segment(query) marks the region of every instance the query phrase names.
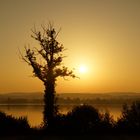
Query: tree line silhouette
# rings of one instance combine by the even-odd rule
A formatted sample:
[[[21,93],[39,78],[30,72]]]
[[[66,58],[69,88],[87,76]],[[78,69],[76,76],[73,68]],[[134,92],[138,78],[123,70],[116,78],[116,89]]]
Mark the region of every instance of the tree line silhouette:
[[[77,97],[78,98],[72,98],[68,97],[66,98],[60,97],[59,95],[55,97],[57,97],[57,104],[60,105],[73,105],[88,104],[99,105],[97,104],[102,105],[102,104],[111,105],[123,105],[125,103],[130,104],[134,102],[135,101],[140,101],[140,98],[136,97],[132,99],[130,98],[125,99],[123,98],[112,98],[106,99],[98,98],[90,99],[89,97],[85,99],[81,99]],[[0,104],[13,104],[17,105],[32,104],[44,105],[43,99],[41,98],[35,98],[33,95],[31,99],[31,96],[30,99],[27,97],[20,97],[20,98],[18,97],[14,98],[10,97],[6,97],[3,99],[0,98]]]
[[[0,113],[0,135],[11,135],[16,134],[14,135],[21,134],[25,134],[23,135],[30,134],[44,134],[42,135],[53,134],[67,135],[76,134],[74,135],[83,134],[88,134],[92,135],[101,134],[139,134],[140,130],[140,102],[135,102],[129,106],[126,104],[123,105],[121,115],[116,122],[113,118],[114,117],[109,114],[109,112],[104,113],[100,113],[99,110],[89,105],[83,105],[74,107],[71,111],[69,111],[66,115],[58,113],[53,118],[51,125],[52,126],[41,125],[37,128],[33,127],[30,126],[26,117],[24,117],[16,118],[10,115],[6,115],[5,113],[1,112]]]

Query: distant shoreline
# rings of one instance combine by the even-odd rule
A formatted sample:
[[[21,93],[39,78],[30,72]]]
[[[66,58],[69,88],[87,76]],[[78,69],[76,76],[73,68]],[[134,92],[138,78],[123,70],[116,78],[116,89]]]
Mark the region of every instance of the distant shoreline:
[[[82,105],[80,104],[101,105],[121,105],[125,103],[130,104],[135,101],[140,101],[140,93],[127,93],[105,94],[94,94],[74,93],[65,93],[61,94],[56,94],[57,100],[57,104],[60,105]],[[0,94],[0,105],[44,105],[43,98],[43,94],[40,92],[36,92],[32,93],[14,93]]]

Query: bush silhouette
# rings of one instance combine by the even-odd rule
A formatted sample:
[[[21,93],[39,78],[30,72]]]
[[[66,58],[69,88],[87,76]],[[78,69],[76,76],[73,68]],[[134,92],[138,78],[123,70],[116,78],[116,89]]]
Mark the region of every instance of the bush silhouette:
[[[104,112],[106,113],[102,114],[101,123],[101,128],[102,132],[107,133],[112,133],[114,129],[113,129],[115,125],[115,120],[114,122],[113,116],[111,116],[109,112]]]
[[[80,106],[76,106],[69,112],[65,115],[59,114],[55,117],[54,121],[53,125],[54,123],[53,129],[49,129],[45,132],[51,133],[52,132],[60,134],[77,134],[82,133],[87,134],[104,133],[111,133],[114,131],[115,121],[114,121],[112,116],[107,112],[104,114],[99,113],[98,109],[94,108],[93,106],[87,105],[82,105]]]
[[[72,109],[72,111],[67,114],[67,118],[70,126],[71,128],[71,130],[82,132],[90,132],[92,129],[97,130],[99,127],[101,120],[101,116],[98,111],[98,110],[93,107],[89,105],[83,105],[81,106],[76,106],[76,107]]]
[[[23,133],[23,134],[28,132],[30,128],[29,124],[28,123],[27,118],[24,117],[16,118],[10,115],[6,115],[5,113],[1,112],[0,113],[0,134],[16,134]]]
[[[134,102],[130,107],[126,104],[124,105],[123,106],[122,114],[120,118],[117,123],[117,127],[120,131],[133,132],[139,132],[140,130],[140,102]]]

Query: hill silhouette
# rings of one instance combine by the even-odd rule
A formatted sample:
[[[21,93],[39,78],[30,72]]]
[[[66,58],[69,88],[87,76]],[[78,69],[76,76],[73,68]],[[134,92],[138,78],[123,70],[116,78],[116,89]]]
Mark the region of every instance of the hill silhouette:
[[[102,98],[106,99],[113,98],[133,98],[131,99],[136,98],[140,98],[140,93],[130,92],[111,92],[107,93],[60,93],[56,94],[60,97],[65,98],[75,98],[86,99],[90,98],[91,99],[99,98],[103,99]],[[6,97],[13,98],[20,98],[33,99],[31,98],[42,99],[43,97],[43,93],[41,92],[11,92],[9,93],[0,93],[0,98],[8,98]]]

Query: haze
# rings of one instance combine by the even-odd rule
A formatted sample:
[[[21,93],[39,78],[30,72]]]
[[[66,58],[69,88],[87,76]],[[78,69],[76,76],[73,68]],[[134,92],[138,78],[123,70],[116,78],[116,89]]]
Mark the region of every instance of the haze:
[[[12,92],[16,91],[23,92],[43,91],[44,88],[41,82],[36,78],[32,78],[32,68],[30,67],[19,58],[18,47],[24,54],[24,45],[30,44],[31,47],[35,47],[38,45],[35,40],[31,38],[31,29],[35,25],[38,29],[41,24],[47,25],[48,21],[52,21],[57,29],[62,28],[58,39],[67,49],[64,55],[69,56],[64,59],[64,64],[72,69],[74,69],[76,74],[81,78],[79,79],[69,79],[66,81],[63,79],[58,79],[57,88],[57,92],[86,92],[90,93],[99,92],[114,92],[112,91],[120,92],[140,92],[140,7],[140,1],[136,0],[27,0],[29,1],[21,0],[0,0],[0,18],[1,16],[0,25],[0,92]],[[85,73],[80,73],[77,71],[81,65],[87,66],[88,71]]]

